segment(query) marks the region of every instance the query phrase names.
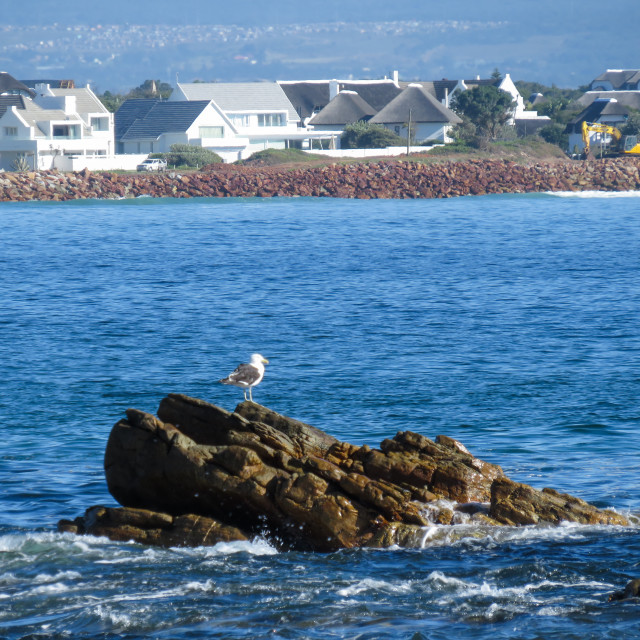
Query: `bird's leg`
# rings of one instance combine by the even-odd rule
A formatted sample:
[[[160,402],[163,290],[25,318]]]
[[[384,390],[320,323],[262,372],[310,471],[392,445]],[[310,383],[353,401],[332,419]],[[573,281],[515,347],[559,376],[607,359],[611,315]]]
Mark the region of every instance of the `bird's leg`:
[[[253,388],[249,387],[249,398],[251,402],[253,402],[252,397],[252,389]]]
[[[246,389],[243,389],[244,400],[246,403],[247,399],[247,396]]]

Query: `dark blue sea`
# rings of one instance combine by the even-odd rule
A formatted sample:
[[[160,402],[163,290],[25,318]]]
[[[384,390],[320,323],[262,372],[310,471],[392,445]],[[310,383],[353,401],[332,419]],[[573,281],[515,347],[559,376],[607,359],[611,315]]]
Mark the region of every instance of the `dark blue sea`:
[[[256,350],[271,360],[264,380],[254,393],[254,400],[353,443],[375,446],[401,429],[457,438],[477,457],[501,465],[509,478],[541,488],[549,486],[632,516],[640,512],[640,193],[611,195],[508,195],[437,200],[227,199],[91,201],[62,203],[2,203],[0,211],[0,639],[132,639],[251,638],[296,639],[615,639],[640,637],[640,602],[607,603],[608,594],[640,575],[640,526],[620,527],[581,526],[505,528],[479,531],[468,525],[426,527],[423,549],[350,550],[327,554],[278,551],[263,540],[201,548],[161,549],[55,532],[58,519],[76,517],[93,504],[117,505],[106,489],[102,458],[111,427],[132,407],[155,413],[162,398],[170,392],[185,393],[233,410],[243,393],[215,383]]]

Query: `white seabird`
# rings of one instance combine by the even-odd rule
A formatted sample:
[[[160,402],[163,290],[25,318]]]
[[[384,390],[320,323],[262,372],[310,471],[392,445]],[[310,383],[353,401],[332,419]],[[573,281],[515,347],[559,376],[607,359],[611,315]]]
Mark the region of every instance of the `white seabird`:
[[[259,384],[263,378],[265,370],[264,364],[268,364],[268,360],[260,354],[254,353],[251,357],[250,363],[242,363],[230,374],[226,378],[219,380],[220,383],[239,387],[243,388],[245,402],[247,399],[247,389],[249,393],[249,400],[252,401],[252,388]]]

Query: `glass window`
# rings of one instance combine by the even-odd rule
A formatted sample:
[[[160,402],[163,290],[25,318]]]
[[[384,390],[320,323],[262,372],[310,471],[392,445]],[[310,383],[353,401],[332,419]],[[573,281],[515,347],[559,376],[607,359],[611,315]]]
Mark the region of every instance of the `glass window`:
[[[14,137],[18,135],[18,128],[16,127],[4,127],[4,133],[6,136],[10,136]]]
[[[220,138],[224,137],[224,126],[199,126],[199,138]]]
[[[76,139],[80,138],[80,129],[79,125],[53,125],[52,130],[52,137],[57,138]]]
[[[258,126],[262,127],[281,126],[286,126],[284,114],[276,113],[269,113],[265,114],[258,114]]]
[[[109,127],[109,121],[108,117],[91,117],[91,126],[94,131],[108,131]]]

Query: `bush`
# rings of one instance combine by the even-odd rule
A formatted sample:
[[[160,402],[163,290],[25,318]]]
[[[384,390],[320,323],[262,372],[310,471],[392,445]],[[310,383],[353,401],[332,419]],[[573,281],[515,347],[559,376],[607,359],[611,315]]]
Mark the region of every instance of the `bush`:
[[[210,150],[196,145],[180,144],[175,144],[170,146],[170,152],[162,154],[153,154],[165,159],[168,165],[176,167],[193,168],[200,168],[206,165],[223,162],[222,158],[217,154]]]
[[[406,139],[402,138],[381,125],[364,122],[358,122],[346,126],[341,138],[341,147],[344,149],[371,149],[384,148],[390,146],[401,146],[406,145]]]
[[[568,134],[564,133],[565,127],[559,123],[553,122],[538,130],[539,136],[548,143],[556,145],[563,149],[568,149],[569,138]]]
[[[16,158],[11,165],[13,170],[17,172],[23,172],[30,171],[31,167],[25,155],[19,154]]]

